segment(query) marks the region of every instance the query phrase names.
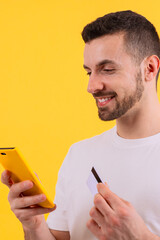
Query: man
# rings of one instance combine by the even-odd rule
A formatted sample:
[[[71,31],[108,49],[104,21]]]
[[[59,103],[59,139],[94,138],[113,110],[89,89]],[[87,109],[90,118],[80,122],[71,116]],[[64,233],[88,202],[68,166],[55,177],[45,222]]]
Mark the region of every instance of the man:
[[[95,98],[100,118],[105,121],[116,119],[116,127],[98,136],[74,144],[70,149],[59,172],[59,179],[57,185],[55,202],[57,206],[55,211],[32,206],[45,200],[45,195],[30,197],[19,197],[21,193],[33,186],[31,182],[27,181],[15,184],[10,180],[10,173],[5,171],[2,175],[2,182],[11,188],[8,197],[12,210],[22,223],[26,240],[70,240],[96,239],[103,240],[156,240],[160,239],[160,207],[159,203],[160,195],[160,179],[159,175],[160,163],[160,106],[156,92],[159,67],[160,47],[158,35],[153,25],[142,16],[130,11],[124,11],[106,15],[83,28],[82,36],[85,42],[84,57],[84,67],[89,76],[88,91]],[[96,169],[100,177],[108,182],[97,184],[98,193],[93,198],[86,184],[92,166]],[[42,214],[47,213],[51,211],[46,223]]]

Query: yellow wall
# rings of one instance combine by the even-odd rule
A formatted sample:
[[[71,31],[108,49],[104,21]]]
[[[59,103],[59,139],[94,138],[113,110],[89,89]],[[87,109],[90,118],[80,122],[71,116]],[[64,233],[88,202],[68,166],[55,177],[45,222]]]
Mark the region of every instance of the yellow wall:
[[[135,1],[121,0],[52,0],[0,0],[0,147],[15,146],[19,147],[24,156],[35,172],[37,172],[46,189],[52,197],[54,197],[57,174],[59,168],[63,160],[70,145],[75,142],[103,132],[113,126],[115,122],[101,122],[97,115],[97,109],[94,101],[90,95],[86,91],[88,78],[82,67],[83,63],[83,49],[84,45],[80,34],[84,25],[98,17],[112,11],[125,10],[130,9],[139,13],[147,17],[158,29],[160,28],[159,17],[159,10],[160,4],[159,0],[154,0],[152,4],[150,0]],[[5,240],[14,239],[18,240],[23,239],[23,233],[20,224],[11,211],[7,200],[8,188],[0,183],[0,238]],[[3,168],[0,165],[0,174]]]

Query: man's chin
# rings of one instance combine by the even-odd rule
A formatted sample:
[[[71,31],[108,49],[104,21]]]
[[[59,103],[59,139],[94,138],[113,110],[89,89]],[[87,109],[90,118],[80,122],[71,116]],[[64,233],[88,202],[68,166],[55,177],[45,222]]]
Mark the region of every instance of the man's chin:
[[[98,111],[98,115],[101,120],[104,121],[111,121],[116,119],[116,117],[115,117],[111,114],[109,114],[105,112]]]

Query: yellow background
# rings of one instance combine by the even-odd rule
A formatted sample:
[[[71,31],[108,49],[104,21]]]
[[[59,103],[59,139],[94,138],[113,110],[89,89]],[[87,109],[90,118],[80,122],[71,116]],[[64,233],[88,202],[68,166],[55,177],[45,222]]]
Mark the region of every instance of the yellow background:
[[[159,10],[160,4],[159,0],[152,2],[149,0],[137,1],[120,0],[63,0],[59,1],[39,0],[0,0],[0,147],[15,146],[19,148],[34,171],[37,172],[44,186],[53,199],[54,196],[58,170],[71,144],[78,141],[98,134],[112,127],[116,123],[112,122],[103,122],[99,120],[94,100],[86,91],[88,78],[82,67],[83,63],[83,50],[84,44],[81,38],[81,31],[85,25],[96,18],[112,11],[125,10],[131,9],[147,17],[156,27],[159,33],[160,24],[159,19]],[[11,211],[7,200],[8,188],[0,182],[0,239],[8,240],[14,239],[18,240],[23,239],[23,232],[20,224]],[[3,170],[0,165],[0,174]]]

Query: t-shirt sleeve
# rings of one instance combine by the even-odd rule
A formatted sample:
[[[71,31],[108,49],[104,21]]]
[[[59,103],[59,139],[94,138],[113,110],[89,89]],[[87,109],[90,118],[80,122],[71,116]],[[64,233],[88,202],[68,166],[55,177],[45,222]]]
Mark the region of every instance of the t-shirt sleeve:
[[[70,149],[66,157],[63,162],[58,174],[58,180],[56,186],[56,193],[55,197],[54,202],[56,205],[56,210],[55,210],[49,214],[49,215],[46,222],[49,228],[52,229],[62,231],[69,231],[68,226],[67,219],[66,192],[66,186],[65,188],[66,182],[66,168],[68,164]]]

